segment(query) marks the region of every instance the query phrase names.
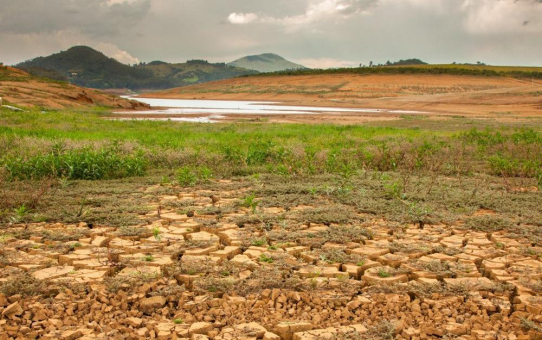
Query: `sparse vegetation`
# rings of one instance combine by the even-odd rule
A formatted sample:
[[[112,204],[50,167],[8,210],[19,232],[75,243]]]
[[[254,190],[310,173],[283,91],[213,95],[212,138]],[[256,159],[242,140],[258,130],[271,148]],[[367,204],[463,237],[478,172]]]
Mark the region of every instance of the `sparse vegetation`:
[[[283,320],[309,320],[314,329],[346,327],[326,337],[339,340],[368,339],[392,339],[397,334],[412,334],[412,328],[439,329],[465,324],[470,333],[470,315],[485,323],[516,308],[530,318],[542,287],[538,279],[542,239],[537,168],[542,156],[540,132],[534,129],[439,132],[421,129],[395,129],[346,126],[249,124],[186,125],[173,123],[104,121],[98,113],[76,116],[63,111],[44,116],[33,110],[23,117],[0,111],[0,164],[3,174],[0,190],[0,292],[35,315],[34,306],[43,305],[62,315],[69,313],[92,322],[105,327],[107,318],[115,318],[130,337],[147,322],[163,332],[185,334],[197,322],[209,322],[217,338],[227,330],[256,338],[255,332],[235,329],[243,317],[272,329]],[[507,322],[507,333],[520,329],[534,333],[538,324]],[[491,326],[502,331],[503,323],[495,319]],[[352,325],[365,326],[368,331],[352,331]],[[19,318],[5,318],[10,325]],[[77,161],[65,163],[78,153]]]

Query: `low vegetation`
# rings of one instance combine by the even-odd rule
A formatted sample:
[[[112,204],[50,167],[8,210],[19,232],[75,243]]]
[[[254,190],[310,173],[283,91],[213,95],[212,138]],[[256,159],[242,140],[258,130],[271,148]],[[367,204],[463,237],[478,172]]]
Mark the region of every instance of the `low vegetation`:
[[[438,65],[416,65],[407,61],[407,64],[394,64],[370,67],[348,68],[320,69],[301,69],[284,71],[269,73],[264,73],[258,76],[304,75],[343,74],[355,74],[364,75],[387,74],[393,75],[408,74],[452,75],[479,76],[484,76],[488,77],[503,76],[532,79],[542,79],[542,69],[539,67],[507,67],[480,65],[466,65],[460,64]],[[246,77],[252,76],[248,74]]]
[[[84,331],[93,335],[141,337],[188,338],[198,332],[219,339],[237,338],[308,339],[411,339],[421,332],[429,337],[483,336],[502,332],[526,339],[538,337],[540,330],[538,319],[541,289],[542,217],[541,190],[542,134],[534,128],[462,131],[326,125],[222,124],[182,124],[171,122],[105,120],[106,112],[30,111],[22,115],[2,109],[0,116],[0,313],[11,336],[32,330],[56,339]],[[27,312],[43,321],[22,324]],[[491,330],[480,331],[480,324],[491,324]]]

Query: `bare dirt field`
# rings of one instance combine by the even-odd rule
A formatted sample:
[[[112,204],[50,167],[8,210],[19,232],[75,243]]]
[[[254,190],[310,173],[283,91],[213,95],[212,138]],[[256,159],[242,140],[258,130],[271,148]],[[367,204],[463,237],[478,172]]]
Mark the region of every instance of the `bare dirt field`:
[[[425,116],[463,116],[471,118],[490,118],[500,120],[511,120],[541,116],[542,110],[542,83],[538,80],[524,80],[502,77],[485,77],[442,75],[363,75],[339,74],[337,75],[313,75],[250,77],[233,79],[145,94],[146,97],[161,98],[232,100],[254,100],[271,101],[294,105],[369,108],[414,111],[423,111]],[[266,116],[270,121],[285,122],[327,122],[331,120],[353,122],[359,117],[360,122],[379,119],[386,120],[400,115],[386,114],[377,115],[356,114],[324,115],[317,117],[280,117]]]
[[[4,102],[23,107],[40,107],[52,109],[75,108],[83,108],[93,106],[101,106],[125,109],[136,109],[147,108],[148,106],[144,104],[124,99],[95,90],[78,87],[64,82],[60,82],[32,77],[26,72],[10,67],[0,68],[0,96]]]
[[[466,210],[459,220],[449,225],[417,222],[404,224],[391,222],[360,211],[375,211],[373,205],[385,202],[379,199],[362,203],[355,209],[340,202],[341,193],[305,192],[303,186],[316,185],[305,181],[285,184],[281,178],[213,181],[199,188],[184,188],[169,184],[138,186],[139,180],[87,187],[85,183],[73,184],[66,194],[67,199],[80,189],[91,195],[72,219],[84,219],[90,206],[94,212],[129,215],[133,222],[120,227],[90,223],[46,223],[14,224],[0,235],[2,246],[0,256],[0,339],[181,339],[204,340],[249,339],[284,340],[429,339],[540,339],[542,319],[542,250],[536,226],[528,224],[497,231],[508,217],[491,209]],[[539,196],[537,187],[528,187],[507,193],[504,206],[509,199],[532,204]],[[480,195],[496,195],[499,190],[491,184]],[[462,195],[469,200],[471,183],[467,181]],[[441,179],[441,185],[457,186],[455,179]],[[58,210],[59,201],[56,197],[51,206]],[[370,188],[369,181],[358,186]]]

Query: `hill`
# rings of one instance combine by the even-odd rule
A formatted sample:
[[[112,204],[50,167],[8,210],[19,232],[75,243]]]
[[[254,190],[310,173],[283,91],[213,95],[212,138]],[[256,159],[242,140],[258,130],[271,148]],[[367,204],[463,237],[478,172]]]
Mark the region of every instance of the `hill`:
[[[462,74],[431,73],[434,69],[421,67],[421,68],[386,66],[382,67],[346,69],[342,73],[335,70],[323,70],[291,71],[280,73],[266,73],[258,76],[244,77],[162,91],[153,93],[153,97],[162,98],[263,101],[282,102],[294,105],[399,110],[401,112],[412,111],[471,116],[475,115],[508,117],[519,116],[540,116],[542,112],[540,99],[542,94],[542,81],[535,78],[521,78],[502,76],[485,76],[482,70],[471,70],[476,75]],[[377,71],[374,73],[360,73],[364,71]]]
[[[217,64],[212,64],[205,61],[192,61],[182,64],[170,64],[158,61],[147,64],[142,63],[135,66],[125,65],[89,47],[83,46],[77,46],[64,51],[45,57],[40,57],[18,64],[17,68],[34,72],[39,76],[45,75],[45,71],[53,71],[63,77],[67,77],[71,83],[81,86],[100,89],[106,89],[127,88],[132,90],[153,89],[164,89],[235,77],[241,75],[250,75],[258,72],[229,66],[223,63]]]
[[[129,109],[133,109],[148,108],[146,104],[128,100],[115,96],[106,94],[95,90],[82,88],[65,82],[36,77],[19,69],[4,66],[0,66],[0,96],[3,100],[5,104],[11,104],[23,107],[39,107],[59,109],[66,108],[91,107],[96,106]]]
[[[185,86],[219,80],[231,78],[239,76],[257,74],[257,71],[231,66],[224,63],[210,63],[204,60],[190,60],[185,63],[168,63],[160,61],[156,61],[146,64],[141,64],[134,67],[138,69],[152,72],[153,76],[158,78],[162,78],[175,87]]]
[[[230,63],[227,65],[243,68],[260,72],[275,72],[280,71],[291,70],[306,69],[306,67],[289,61],[278,55],[270,53],[264,53],[266,54],[248,56],[241,58]]]
[[[151,72],[134,68],[130,66],[123,64],[112,58],[109,58],[102,53],[85,46],[77,46],[64,51],[45,57],[40,57],[22,63],[16,66],[23,69],[31,67],[36,67],[49,70],[53,70],[69,78],[72,83],[81,86],[101,89],[112,88],[127,88],[134,89],[157,88],[167,88],[170,84],[165,84],[163,80],[153,76]]]

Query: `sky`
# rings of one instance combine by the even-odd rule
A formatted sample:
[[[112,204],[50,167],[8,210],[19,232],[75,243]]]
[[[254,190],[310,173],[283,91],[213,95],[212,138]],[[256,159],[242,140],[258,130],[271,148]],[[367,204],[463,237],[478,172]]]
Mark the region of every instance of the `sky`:
[[[10,65],[39,56],[49,55],[76,45],[90,46],[126,64],[159,60],[170,62],[183,62],[189,59],[204,59],[213,62],[229,62],[243,56],[271,52],[306,66],[323,68],[353,66],[412,58],[419,58],[430,63],[475,62],[479,61],[494,65],[513,65],[542,66],[542,0],[0,0],[0,62]]]

